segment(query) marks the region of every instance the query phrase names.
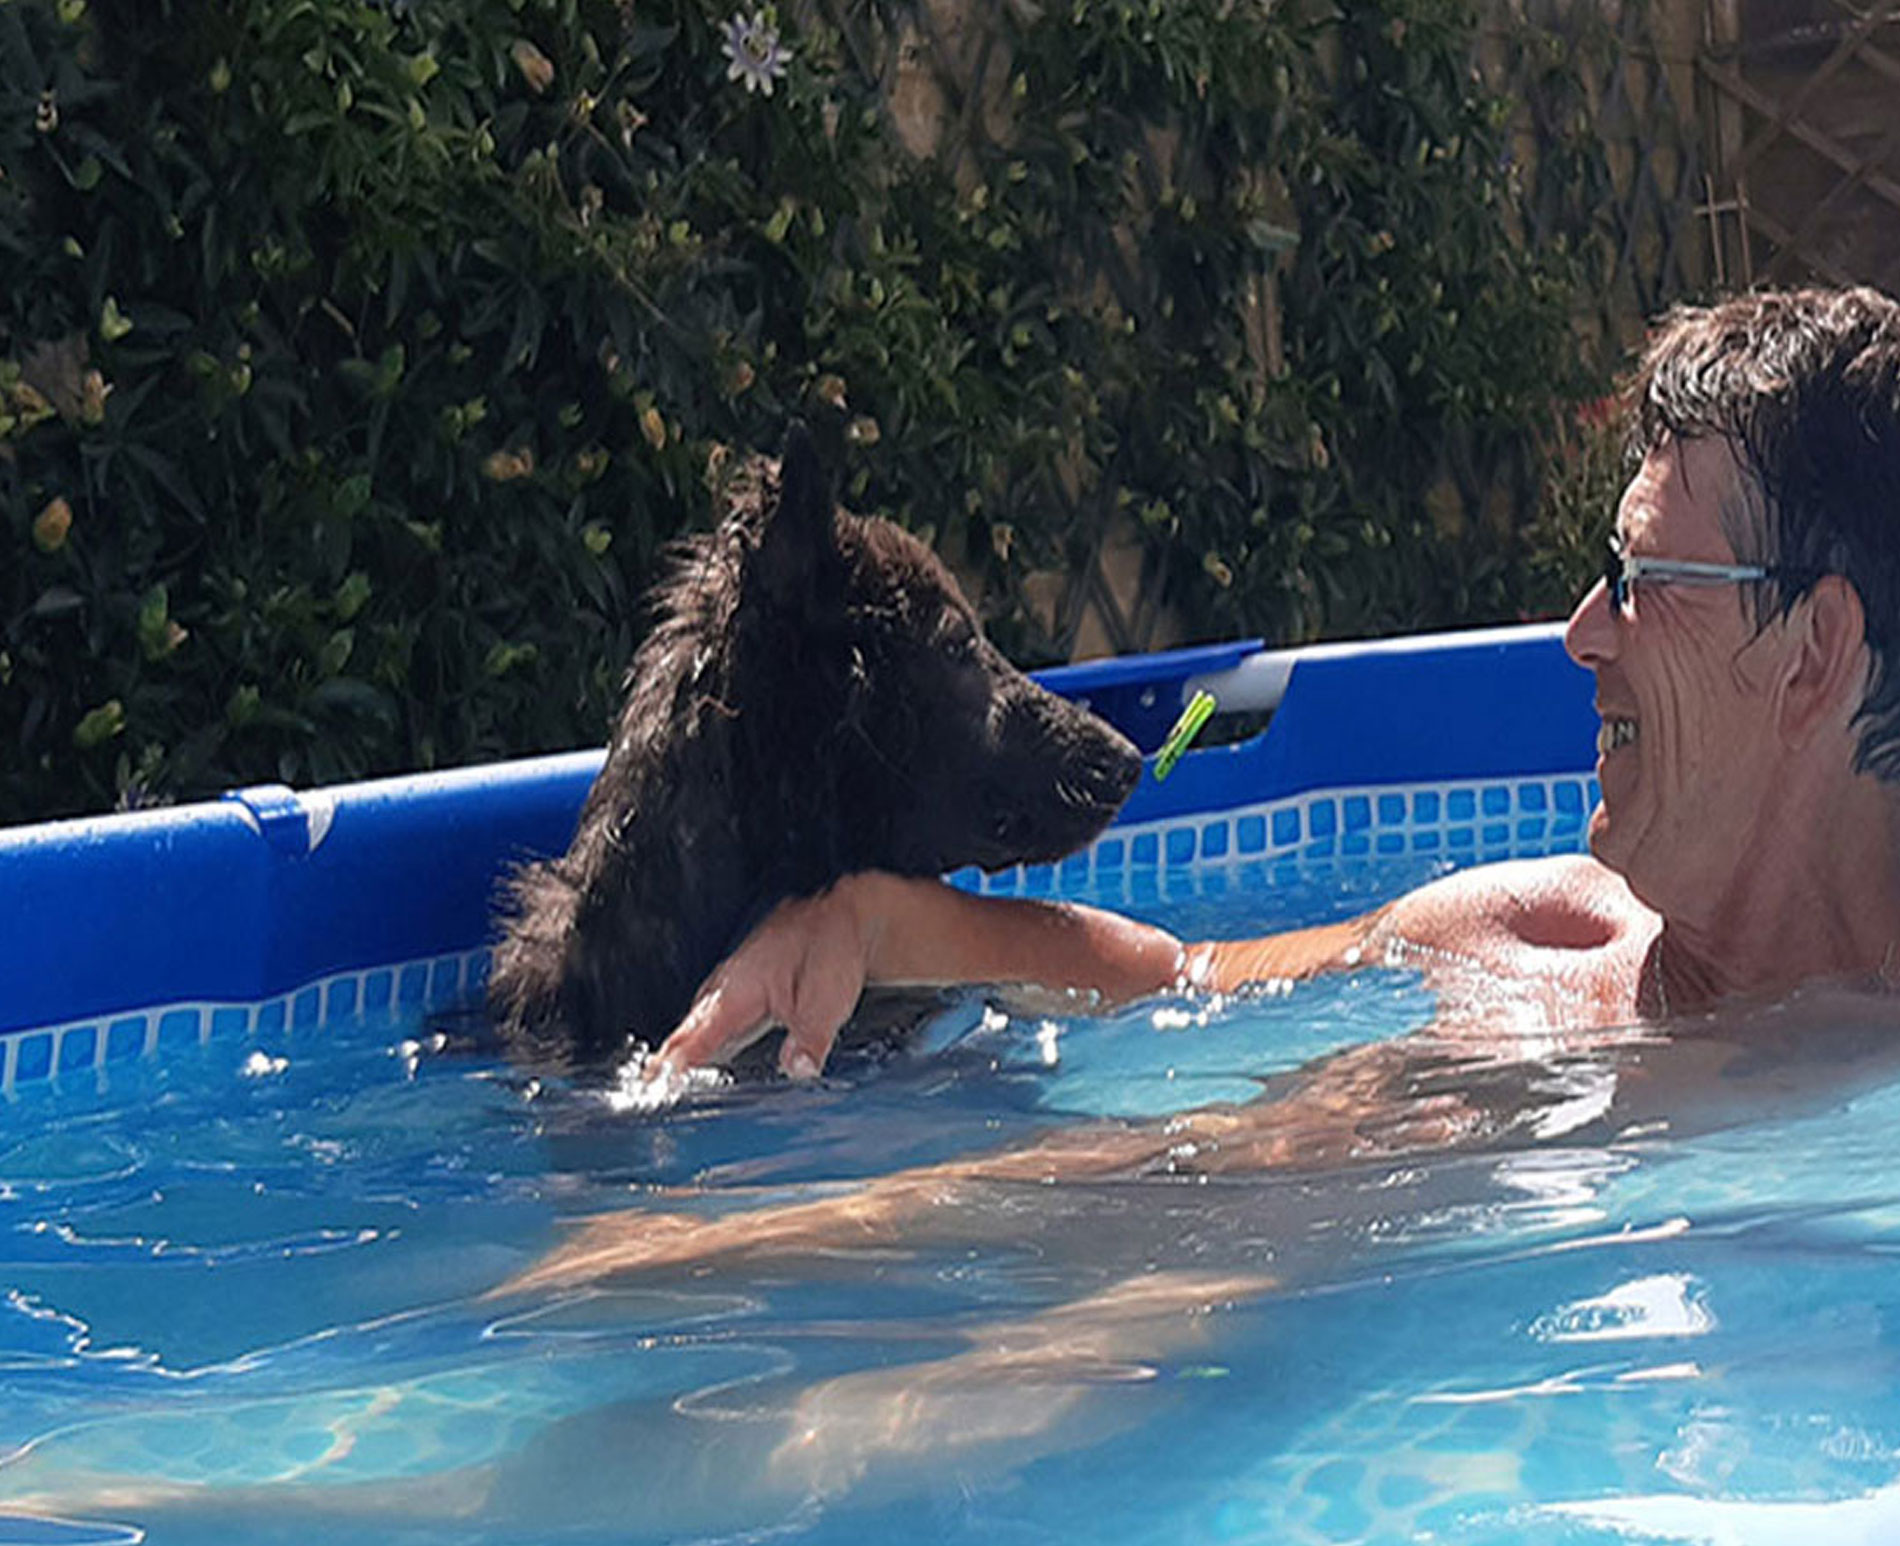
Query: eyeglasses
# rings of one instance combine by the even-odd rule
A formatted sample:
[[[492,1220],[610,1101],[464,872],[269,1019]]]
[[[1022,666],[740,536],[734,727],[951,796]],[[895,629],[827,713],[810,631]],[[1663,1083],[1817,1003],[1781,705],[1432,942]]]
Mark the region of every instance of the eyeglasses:
[[[1712,586],[1759,581],[1786,575],[1790,572],[1775,566],[1720,564],[1625,555],[1613,542],[1602,574],[1613,610],[1620,616],[1627,613],[1632,589],[1638,584],[1678,584]]]

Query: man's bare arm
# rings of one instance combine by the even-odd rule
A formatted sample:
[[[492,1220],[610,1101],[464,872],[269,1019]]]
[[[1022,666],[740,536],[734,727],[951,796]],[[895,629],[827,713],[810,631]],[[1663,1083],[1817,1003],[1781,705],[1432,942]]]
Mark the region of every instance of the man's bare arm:
[[[848,876],[824,894],[782,903],[706,981],[687,1015],[663,1048],[663,1062],[677,1068],[721,1064],[776,1025],[788,1030],[780,1067],[793,1077],[815,1075],[866,986],[917,987],[986,984],[1030,988],[1073,997],[1081,1007],[1097,1010],[1169,990],[1204,988],[1227,991],[1246,982],[1303,977],[1352,963],[1380,914],[1251,941],[1186,946],[1162,929],[1085,905],[969,895],[933,880],[869,873]]]
[[[1367,943],[1391,909],[1382,908],[1344,921],[1282,932],[1250,940],[1212,942],[1189,947],[1189,978],[1194,986],[1225,992],[1269,981],[1303,980],[1333,970],[1349,970],[1359,965]]]

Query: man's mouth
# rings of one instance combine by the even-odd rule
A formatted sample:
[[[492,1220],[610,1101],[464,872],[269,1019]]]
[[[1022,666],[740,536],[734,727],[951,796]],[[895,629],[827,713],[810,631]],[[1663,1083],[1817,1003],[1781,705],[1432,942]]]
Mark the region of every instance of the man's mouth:
[[[1602,719],[1597,740],[1598,755],[1607,755],[1621,748],[1635,743],[1639,737],[1639,723],[1633,719],[1606,715]]]

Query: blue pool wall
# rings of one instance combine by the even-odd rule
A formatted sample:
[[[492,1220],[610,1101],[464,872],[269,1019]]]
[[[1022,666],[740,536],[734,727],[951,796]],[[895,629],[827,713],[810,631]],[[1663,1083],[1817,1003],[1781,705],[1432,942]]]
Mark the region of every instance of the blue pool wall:
[[[190,1041],[386,1006],[454,1007],[479,995],[499,879],[513,863],[563,849],[603,753],[590,751],[308,791],[261,785],[188,807],[0,830],[0,1087]],[[1032,894],[1106,870],[1228,862],[1284,854],[1442,851],[1450,858],[1490,859],[1537,846],[1552,824],[1575,830],[1596,796],[1590,777],[1597,724],[1589,676],[1566,658],[1554,624],[1301,650],[1265,733],[1188,753],[1165,783],[1146,775],[1114,828],[1066,866],[956,877],[975,889]],[[1040,675],[1051,688],[1087,702],[1153,752],[1193,684],[1259,652],[1245,643],[1064,667]]]

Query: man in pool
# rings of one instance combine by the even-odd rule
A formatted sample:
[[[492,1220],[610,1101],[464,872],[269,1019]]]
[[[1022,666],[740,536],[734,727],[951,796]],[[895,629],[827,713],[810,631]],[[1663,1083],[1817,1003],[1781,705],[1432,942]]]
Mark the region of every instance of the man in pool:
[[[1142,1169],[1253,1170],[1487,1142],[1526,1118],[1527,1081],[1481,1080],[1418,1097],[1432,1047],[1521,1065],[1528,1042],[1589,1053],[1622,1048],[1592,1117],[1613,1132],[1664,1113],[1679,1124],[1778,1097],[1787,1068],[1816,1056],[1798,1016],[1749,1013],[1810,983],[1879,989],[1895,983],[1900,941],[1900,305],[1870,289],[1759,294],[1671,315],[1655,334],[1631,390],[1640,467],[1623,495],[1606,575],[1578,603],[1565,637],[1571,655],[1595,674],[1601,802],[1589,822],[1590,855],[1498,864],[1447,876],[1351,921],[1252,940],[1186,944],[1149,925],[1085,906],[971,896],[933,881],[866,873],[778,909],[714,972],[661,1055],[671,1069],[721,1062],[775,1025],[788,1028],[780,1063],[789,1075],[815,1074],[866,985],[1025,984],[1096,1008],[1169,991],[1222,991],[1379,963],[1415,966],[1437,994],[1438,1019],[1422,1036],[1353,1050],[1271,1083],[1260,1099],[1153,1122],[1072,1128],[1022,1148],[880,1177],[845,1197],[712,1219],[633,1214],[590,1224],[515,1286],[544,1285],[716,1256],[795,1251],[827,1239],[956,1237],[948,1201],[962,1185],[1139,1173]],[[1746,1042],[1653,1031],[1719,1009],[1752,1025]],[[1837,1064],[1889,1057],[1885,1035],[1823,1054]]]
[[[1565,633],[1569,653],[1596,676],[1601,800],[1589,823],[1590,856],[1488,866],[1441,879],[1353,922],[1256,940],[1185,947],[1161,931],[1079,906],[969,896],[934,882],[865,874],[774,914],[712,978],[664,1052],[678,1066],[718,1062],[774,1024],[788,1027],[785,1070],[815,1073],[864,984],[1027,983],[1117,1002],[1183,985],[1221,989],[1383,960],[1389,948],[1454,955],[1501,979],[1545,987],[1562,1020],[1609,1024],[1692,1013],[1729,998],[1780,994],[1803,982],[1891,969],[1900,929],[1900,305],[1868,289],[1756,295],[1672,316],[1653,340],[1633,389],[1642,465],[1622,498],[1607,575],[1578,604]]]

